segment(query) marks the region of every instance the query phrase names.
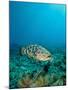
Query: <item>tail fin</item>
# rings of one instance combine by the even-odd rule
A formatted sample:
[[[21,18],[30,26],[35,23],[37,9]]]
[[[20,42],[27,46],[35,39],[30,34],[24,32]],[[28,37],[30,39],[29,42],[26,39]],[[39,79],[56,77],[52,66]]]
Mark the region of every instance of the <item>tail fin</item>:
[[[26,54],[26,49],[24,48],[20,48],[19,52],[21,56],[25,54]]]

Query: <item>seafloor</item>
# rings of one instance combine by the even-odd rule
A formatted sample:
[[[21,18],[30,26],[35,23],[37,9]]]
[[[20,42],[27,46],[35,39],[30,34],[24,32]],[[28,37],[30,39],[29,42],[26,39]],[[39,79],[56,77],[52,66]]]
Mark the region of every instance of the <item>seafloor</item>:
[[[26,56],[20,56],[19,53],[14,53],[17,51],[15,50],[10,50],[10,58],[9,63],[10,63],[9,67],[10,67],[9,73],[10,71],[9,80],[10,78],[9,88],[23,88],[40,87],[55,86],[61,86],[66,85],[66,54],[64,50],[60,49],[52,49],[51,52],[53,56],[51,57],[53,57],[51,61],[44,61],[46,62],[42,61],[39,61],[33,60],[29,58]]]

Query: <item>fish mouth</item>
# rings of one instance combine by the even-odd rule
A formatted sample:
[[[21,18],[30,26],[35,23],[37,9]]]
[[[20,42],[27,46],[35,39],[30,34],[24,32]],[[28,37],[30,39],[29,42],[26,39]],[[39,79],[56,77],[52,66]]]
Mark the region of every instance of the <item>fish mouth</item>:
[[[48,56],[43,58],[43,61],[51,60],[52,59],[52,55],[51,54],[49,55]]]
[[[53,57],[49,57],[44,60],[49,60]]]
[[[44,61],[51,60],[52,56],[51,58],[51,55],[46,56],[48,57],[42,55],[42,56],[37,57],[40,61]]]
[[[38,53],[37,52],[36,57],[37,59],[41,61],[46,61],[51,59],[52,57],[52,56],[49,52],[49,54],[42,53],[44,54]]]

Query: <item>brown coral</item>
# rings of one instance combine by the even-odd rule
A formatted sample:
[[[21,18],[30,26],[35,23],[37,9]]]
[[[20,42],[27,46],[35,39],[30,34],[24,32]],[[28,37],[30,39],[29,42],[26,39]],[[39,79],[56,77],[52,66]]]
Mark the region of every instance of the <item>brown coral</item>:
[[[30,75],[26,75],[24,78],[18,81],[18,85],[20,88],[24,87],[25,88],[26,87],[27,88],[28,86],[29,88],[32,81],[29,76]]]

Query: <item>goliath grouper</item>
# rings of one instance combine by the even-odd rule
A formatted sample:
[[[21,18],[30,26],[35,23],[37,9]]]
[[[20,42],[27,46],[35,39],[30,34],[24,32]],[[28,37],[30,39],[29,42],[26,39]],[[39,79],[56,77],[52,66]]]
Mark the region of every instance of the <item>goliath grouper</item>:
[[[50,52],[45,48],[40,45],[34,44],[35,45],[31,45],[24,47],[23,46],[20,50],[20,54],[22,55],[26,55],[30,58],[36,59],[37,60],[44,61],[51,60],[52,56]]]

